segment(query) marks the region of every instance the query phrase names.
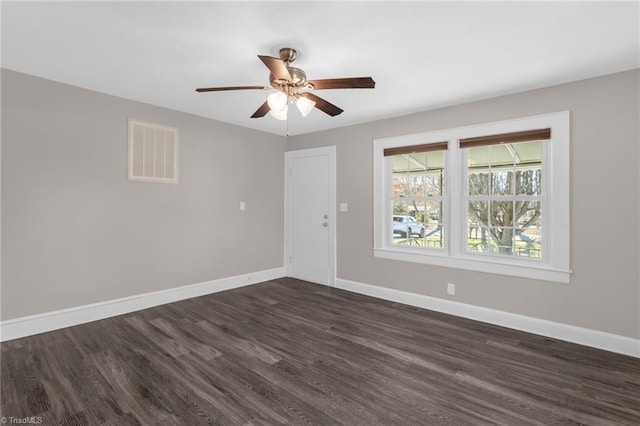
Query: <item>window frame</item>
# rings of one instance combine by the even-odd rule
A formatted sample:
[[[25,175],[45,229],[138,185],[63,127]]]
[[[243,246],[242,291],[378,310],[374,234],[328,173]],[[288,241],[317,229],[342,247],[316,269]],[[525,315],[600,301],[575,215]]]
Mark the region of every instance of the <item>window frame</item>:
[[[373,140],[374,198],[374,257],[380,258],[441,266],[474,271],[564,283],[569,283],[571,275],[570,260],[570,111],[559,112],[422,133],[377,139]],[[464,161],[466,154],[459,146],[460,139],[532,130],[543,128],[551,128],[551,140],[543,145],[543,191],[546,201],[542,230],[543,259],[515,258],[467,252],[466,247],[466,167]],[[390,202],[391,160],[383,155],[385,149],[442,142],[448,141],[445,168],[445,183],[447,190],[443,198],[445,248],[436,250],[393,245],[391,240],[392,230]]]

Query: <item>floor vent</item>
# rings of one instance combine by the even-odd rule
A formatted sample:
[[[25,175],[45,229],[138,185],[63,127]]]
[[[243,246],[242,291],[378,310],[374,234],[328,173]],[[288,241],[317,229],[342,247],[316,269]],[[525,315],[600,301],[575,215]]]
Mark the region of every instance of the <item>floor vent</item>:
[[[128,130],[128,180],[155,182],[178,183],[178,129],[162,125],[129,119]]]

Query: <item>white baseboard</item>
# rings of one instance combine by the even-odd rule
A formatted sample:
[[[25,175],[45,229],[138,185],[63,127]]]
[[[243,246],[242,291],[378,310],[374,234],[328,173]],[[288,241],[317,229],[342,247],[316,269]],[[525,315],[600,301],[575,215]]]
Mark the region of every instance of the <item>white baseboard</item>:
[[[454,315],[531,333],[640,358],[640,340],[595,330],[530,317],[428,296],[337,278],[335,282],[337,288],[382,299]],[[149,293],[13,319],[0,322],[0,342],[19,338],[120,315],[169,303],[280,278],[286,276],[284,267],[272,269]]]
[[[614,352],[640,358],[640,339],[636,339],[595,330],[540,319],[443,299],[392,289],[336,278],[336,287],[342,289],[382,299],[458,316],[557,339]]]
[[[195,284],[107,301],[40,314],[17,318],[0,322],[0,341],[6,341],[19,338],[103,319],[169,303],[231,289],[279,278],[286,276],[284,267],[272,269]]]

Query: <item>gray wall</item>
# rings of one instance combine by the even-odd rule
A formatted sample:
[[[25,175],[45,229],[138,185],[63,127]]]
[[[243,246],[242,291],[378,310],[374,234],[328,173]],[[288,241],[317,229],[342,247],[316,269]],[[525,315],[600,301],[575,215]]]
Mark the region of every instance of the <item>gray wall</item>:
[[[2,70],[2,320],[35,314],[283,266],[283,150],[337,145],[338,202],[349,202],[349,212],[337,213],[337,250],[339,278],[423,294],[637,338],[640,337],[639,224],[639,70],[330,131],[291,137],[286,148],[284,138]],[[379,259],[372,256],[372,143],[374,139],[564,110],[572,111],[571,169],[572,282],[568,285]],[[180,127],[180,183],[176,185],[126,181],[127,121],[128,117]],[[446,282],[456,283],[456,297],[446,296]],[[239,201],[247,201],[247,211],[239,212]]]
[[[65,85],[2,69],[2,320],[82,305],[279,267],[283,266],[283,177],[285,142],[284,138]],[[179,185],[126,181],[127,147],[127,121],[129,117],[180,128]],[[239,201],[246,201],[247,211],[239,211]]]
[[[635,338],[640,338],[639,227],[639,185],[638,162],[639,154],[638,105],[640,70],[626,72],[407,116],[289,138],[288,150],[337,145],[337,202],[349,202],[349,212],[337,212],[337,274],[339,278],[422,294],[617,334]],[[571,266],[574,272],[569,285],[373,258],[372,174],[372,139],[435,130],[559,111],[571,110]],[[447,282],[456,284],[456,297],[446,295]]]

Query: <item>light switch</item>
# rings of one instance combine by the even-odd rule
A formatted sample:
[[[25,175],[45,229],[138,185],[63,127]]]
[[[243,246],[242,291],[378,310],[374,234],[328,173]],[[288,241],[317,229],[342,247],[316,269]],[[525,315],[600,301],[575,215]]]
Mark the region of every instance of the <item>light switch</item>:
[[[240,203],[240,210],[243,211],[245,210],[245,203],[246,202],[242,201]]]
[[[340,212],[347,212],[348,210],[348,203],[344,202],[342,203],[340,203]]]

